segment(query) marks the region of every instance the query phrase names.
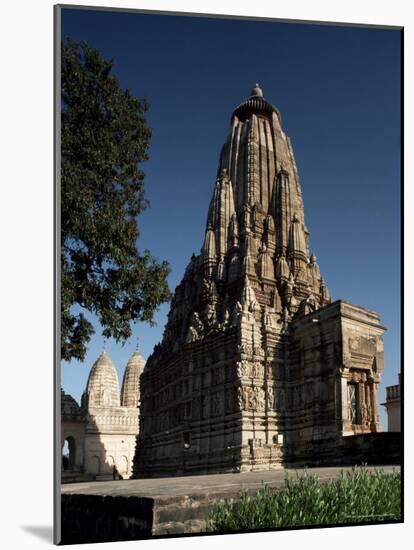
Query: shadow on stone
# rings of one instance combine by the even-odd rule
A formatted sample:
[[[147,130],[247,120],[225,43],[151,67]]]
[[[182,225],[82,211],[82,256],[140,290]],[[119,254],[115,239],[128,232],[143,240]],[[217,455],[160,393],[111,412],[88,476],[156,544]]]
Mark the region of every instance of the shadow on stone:
[[[53,526],[44,526],[26,525],[22,525],[21,528],[25,531],[31,534],[44,541],[52,543],[53,541]]]

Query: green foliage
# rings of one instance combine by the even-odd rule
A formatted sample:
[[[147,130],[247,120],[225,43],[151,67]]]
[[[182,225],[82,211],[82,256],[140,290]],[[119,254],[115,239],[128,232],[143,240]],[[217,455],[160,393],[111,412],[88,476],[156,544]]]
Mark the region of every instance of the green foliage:
[[[144,176],[139,163],[148,159],[148,150],[151,134],[144,115],[148,108],[147,101],[132,96],[128,90],[121,89],[117,80],[111,74],[112,64],[85,43],[79,44],[69,40],[62,44],[61,185],[61,262],[62,270],[61,293],[61,353],[64,360],[84,359],[87,344],[95,330],[81,310],[95,313],[104,329],[102,334],[123,342],[131,336],[131,322],[141,320],[152,322],[154,313],[159,305],[170,298],[167,280],[169,270],[167,262],[159,262],[146,250],[139,254],[135,243],[139,235],[137,217],[148,206],[144,196]]]
[[[316,475],[305,474],[294,477],[287,476],[284,489],[272,489],[265,485],[252,497],[244,490],[239,500],[228,500],[214,506],[209,518],[209,531],[250,530],[318,525],[400,520],[401,514],[401,486],[400,473],[385,474],[383,470],[370,471],[365,468],[355,468],[350,472],[341,472],[340,478],[323,484]]]

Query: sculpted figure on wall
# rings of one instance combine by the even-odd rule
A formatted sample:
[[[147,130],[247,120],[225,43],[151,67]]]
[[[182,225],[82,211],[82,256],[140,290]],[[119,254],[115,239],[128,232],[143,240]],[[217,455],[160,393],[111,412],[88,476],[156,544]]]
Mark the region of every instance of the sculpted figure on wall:
[[[204,326],[197,312],[193,312],[190,318],[190,324],[186,339],[186,343],[190,343],[195,341],[199,339],[203,336],[204,330]]]
[[[245,399],[243,388],[240,386],[237,387],[236,396],[236,404],[237,410],[242,410],[244,409],[244,405]]]
[[[263,388],[255,386],[254,389],[254,395],[253,408],[258,411],[260,412],[264,411],[265,407],[265,392]]]
[[[261,363],[257,362],[255,362],[252,366],[252,375],[254,378],[261,379],[261,381],[264,377],[264,367]]]
[[[272,386],[268,386],[267,391],[267,408],[270,410],[274,410],[274,390]]]
[[[242,314],[242,306],[239,301],[237,301],[232,311],[231,316],[230,323],[232,327],[236,327],[239,325],[241,316]]]
[[[236,363],[237,367],[237,374],[239,378],[242,377],[251,377],[252,375],[252,367],[251,363],[245,360],[241,360],[243,361],[239,361]]]

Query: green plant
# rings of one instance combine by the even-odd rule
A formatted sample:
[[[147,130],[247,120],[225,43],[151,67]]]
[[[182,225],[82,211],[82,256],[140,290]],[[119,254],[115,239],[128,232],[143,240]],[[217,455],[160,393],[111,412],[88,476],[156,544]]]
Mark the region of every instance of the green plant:
[[[316,475],[309,475],[306,471],[294,477],[287,475],[284,489],[275,490],[265,485],[253,497],[244,489],[238,500],[229,500],[215,505],[209,517],[208,526],[209,531],[252,530],[317,525],[388,521],[399,520],[401,516],[400,503],[401,480],[398,472],[387,474],[382,470],[371,471],[363,467],[346,472],[342,471],[338,479],[323,484]]]

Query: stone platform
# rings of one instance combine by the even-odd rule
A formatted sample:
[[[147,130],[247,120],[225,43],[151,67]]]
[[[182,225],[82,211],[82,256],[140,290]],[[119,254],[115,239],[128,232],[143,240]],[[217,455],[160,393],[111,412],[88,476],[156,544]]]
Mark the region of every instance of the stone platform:
[[[214,503],[230,498],[237,498],[243,488],[254,495],[264,482],[268,487],[283,488],[286,474],[295,475],[304,475],[304,469],[282,469],[281,470],[249,472],[245,473],[128,480],[120,481],[75,483],[62,485],[62,544],[142,539],[158,536],[202,533],[205,529],[209,510]],[[326,482],[339,477],[342,470],[350,472],[351,468],[325,467],[307,469],[308,474],[317,474],[321,480]],[[399,466],[379,466],[386,472],[399,471]]]

